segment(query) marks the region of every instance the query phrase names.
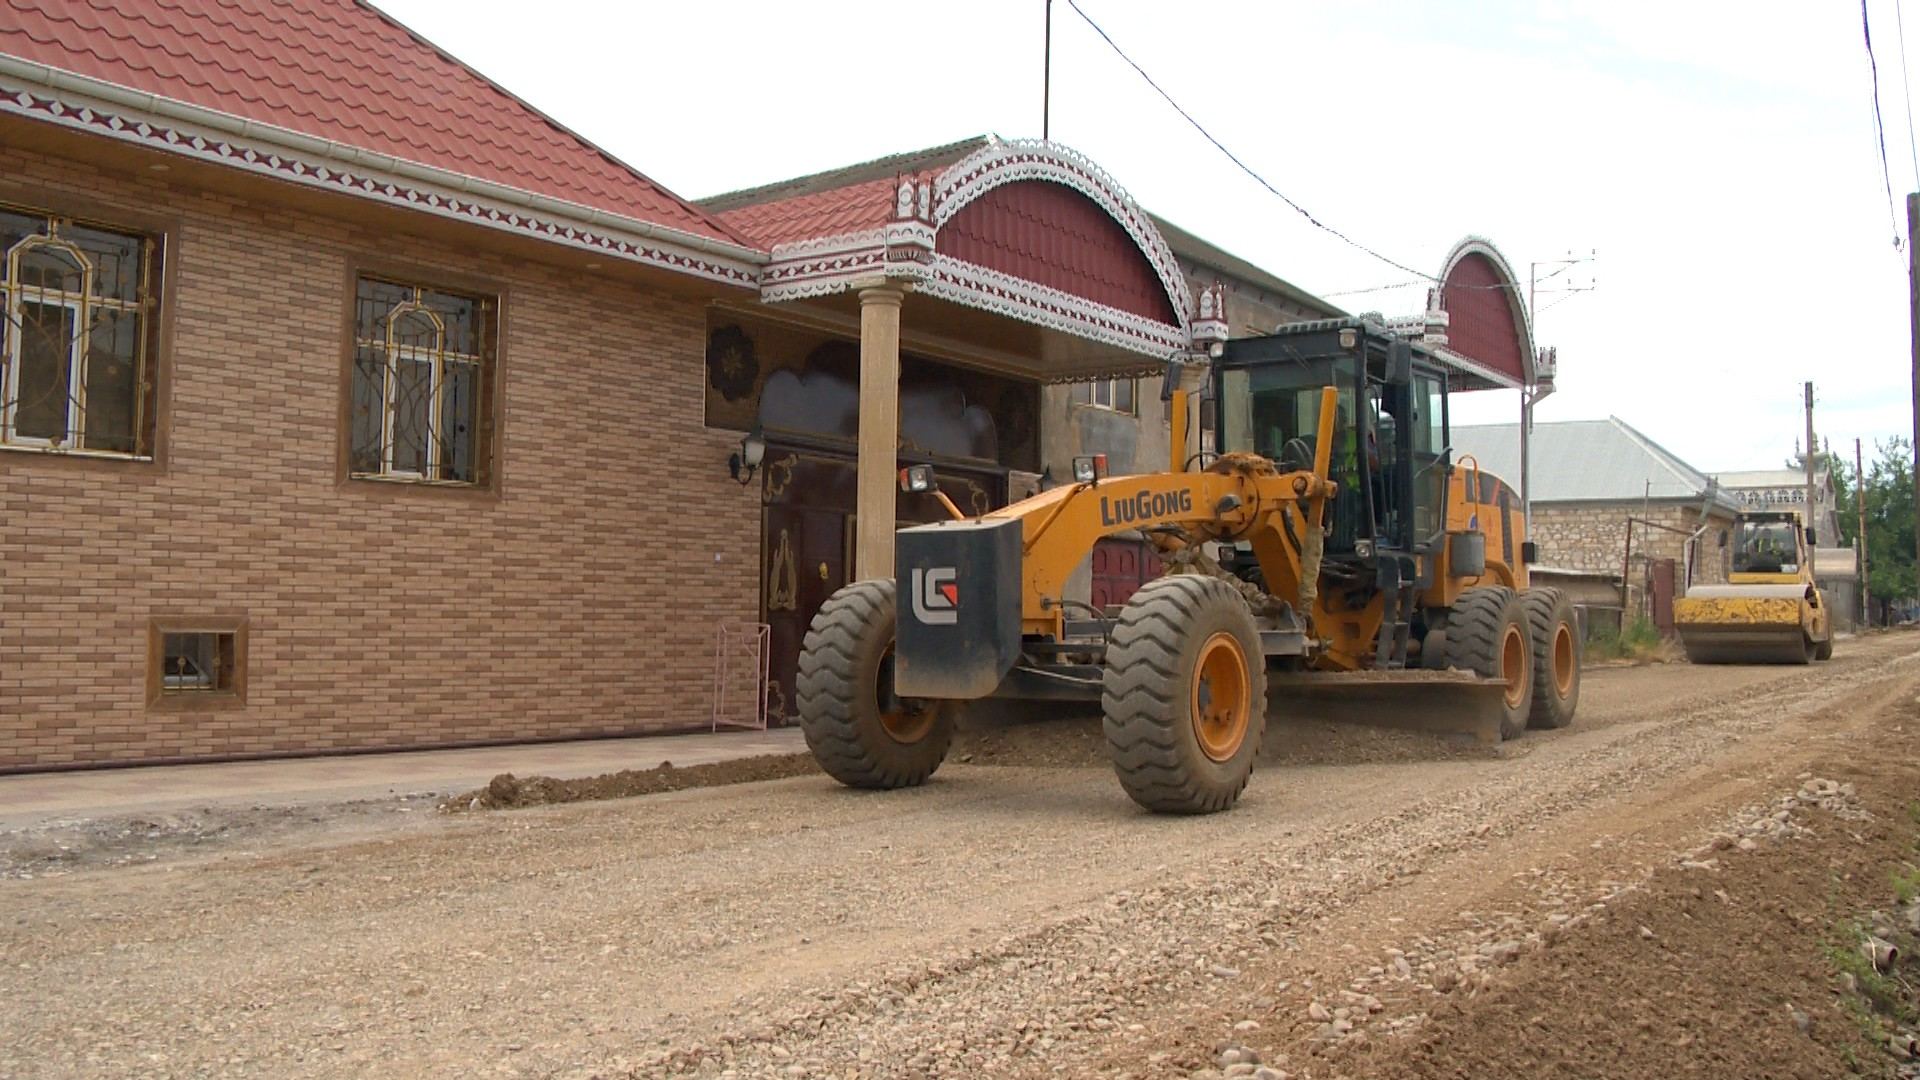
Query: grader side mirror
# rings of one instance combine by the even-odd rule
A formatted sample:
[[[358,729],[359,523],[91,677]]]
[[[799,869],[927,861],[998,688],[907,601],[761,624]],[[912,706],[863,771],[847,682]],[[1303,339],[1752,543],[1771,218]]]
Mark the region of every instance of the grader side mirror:
[[[1206,396],[1201,399],[1199,407],[1200,427],[1202,431],[1217,431],[1217,408],[1215,399],[1210,396]]]

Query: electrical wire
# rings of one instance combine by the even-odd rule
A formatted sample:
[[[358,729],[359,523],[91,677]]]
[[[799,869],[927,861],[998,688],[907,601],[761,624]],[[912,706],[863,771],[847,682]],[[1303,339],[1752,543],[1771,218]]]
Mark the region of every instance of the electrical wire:
[[[1425,278],[1417,280],[1410,280],[1363,288],[1359,288],[1317,293],[1321,298],[1328,298],[1375,293],[1434,283],[1434,279]],[[1519,291],[1520,283],[1516,282],[1509,284],[1498,283],[1487,285],[1477,285],[1454,282],[1444,283],[1449,290]],[[1539,283],[1549,281],[1569,271],[1575,266],[1588,260],[1569,260],[1548,275],[1534,279],[1535,292],[1553,292],[1562,290],[1542,290],[1537,288]]]
[[[1321,221],[1304,207],[1286,195],[1249,166],[1217,139],[1189,113],[1113,40],[1111,36],[1081,8],[1077,0],[1068,0],[1068,4],[1077,15],[1092,28],[1119,57],[1130,66],[1189,124],[1248,176],[1307,220],[1310,224],[1362,252],[1401,271],[1415,275],[1423,282],[1436,282],[1437,278],[1387,256]]]
[[[1908,128],[1910,154],[1912,155],[1915,178],[1915,190],[1920,190],[1920,145],[1916,145],[1908,64],[1906,56],[1903,15],[1900,0],[1895,0],[1896,24],[1901,64],[1903,91]]]
[[[1869,58],[1874,117],[1883,179],[1896,251],[1903,246],[1892,191],[1885,144],[1884,125],[1881,112],[1878,86],[1877,63],[1874,56],[1868,10],[1868,0],[1861,0],[1861,12],[1865,47]]]

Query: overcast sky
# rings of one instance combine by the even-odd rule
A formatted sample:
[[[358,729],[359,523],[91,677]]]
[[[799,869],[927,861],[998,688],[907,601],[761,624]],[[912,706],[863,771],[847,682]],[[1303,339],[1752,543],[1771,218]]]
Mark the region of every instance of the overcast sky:
[[[1801,432],[1800,382],[1817,382],[1817,429],[1837,450],[1911,431],[1906,267],[1882,182],[1859,11],[1845,3],[1621,0],[1297,2],[1079,0],[1082,7],[1200,122],[1258,172],[1321,220],[1396,260],[1431,274],[1461,235],[1489,236],[1526,277],[1529,263],[1597,251],[1597,259],[1551,281],[1596,284],[1593,292],[1541,294],[1536,339],[1560,348],[1560,391],[1538,410],[1540,422],[1617,415],[1704,470],[1776,467]],[[453,54],[683,196],[698,197],[988,132],[1011,138],[1040,135],[1043,0],[637,3],[378,0],[382,7]],[[1353,293],[1411,279],[1315,228],[1232,166],[1103,44],[1064,0],[1054,3],[1052,136],[1103,164],[1146,207],[1350,311],[1417,312],[1425,286]],[[1895,200],[1917,184],[1894,0],[1870,0]],[[1519,411],[1513,391],[1456,398],[1456,419],[1507,420]]]

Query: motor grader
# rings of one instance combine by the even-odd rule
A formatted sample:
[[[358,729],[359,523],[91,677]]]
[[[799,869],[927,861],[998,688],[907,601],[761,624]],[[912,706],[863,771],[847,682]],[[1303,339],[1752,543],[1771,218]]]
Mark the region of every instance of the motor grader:
[[[904,529],[897,534],[896,579],[851,582],[828,599],[812,622],[801,652],[796,699],[805,739],[824,771],[851,787],[894,788],[922,784],[942,762],[964,703],[992,697],[1099,703],[1110,754],[1123,789],[1144,808],[1167,813],[1207,813],[1231,807],[1249,779],[1267,722],[1269,674],[1283,684],[1301,672],[1364,683],[1407,682],[1413,711],[1469,682],[1487,727],[1505,738],[1572,722],[1582,675],[1573,607],[1557,590],[1528,588],[1532,553],[1514,490],[1469,459],[1455,461],[1447,444],[1447,367],[1423,347],[1361,320],[1329,320],[1229,343],[1209,367],[1219,452],[1186,457],[1189,378],[1169,370],[1173,456],[1167,473],[1107,477],[1100,456],[1075,459],[1072,481],[988,514]],[[1101,610],[1068,597],[1068,582],[1101,538],[1136,534],[1153,542],[1170,572],[1142,586],[1123,607]],[[934,493],[929,469],[902,470],[904,490]]]
[[[1813,541],[1793,512],[1770,511],[1741,514],[1732,531],[1731,570],[1727,584],[1692,586],[1674,605],[1674,625],[1690,662],[1701,664],[1801,664],[1832,658],[1832,612],[1816,585],[1810,558]]]

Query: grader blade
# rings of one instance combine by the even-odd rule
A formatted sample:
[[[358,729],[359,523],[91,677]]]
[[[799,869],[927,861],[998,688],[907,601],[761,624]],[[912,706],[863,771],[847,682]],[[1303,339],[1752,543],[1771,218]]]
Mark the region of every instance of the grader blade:
[[[1270,679],[1268,705],[1270,721],[1286,722],[1302,719],[1364,724],[1445,735],[1468,736],[1480,743],[1499,743],[1507,686],[1504,682],[1458,671],[1407,670],[1380,672],[1274,674]]]

